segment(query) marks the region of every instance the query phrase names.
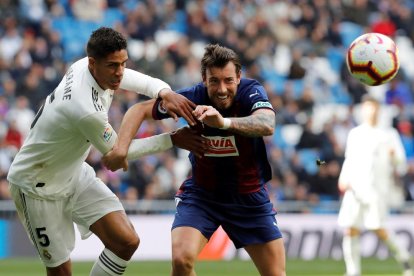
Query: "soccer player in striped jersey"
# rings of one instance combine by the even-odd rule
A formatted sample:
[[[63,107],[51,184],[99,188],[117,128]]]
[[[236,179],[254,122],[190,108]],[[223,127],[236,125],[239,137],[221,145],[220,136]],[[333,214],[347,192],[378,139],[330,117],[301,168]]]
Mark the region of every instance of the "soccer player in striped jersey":
[[[184,116],[191,125],[195,123],[192,113],[194,104],[182,96],[172,91],[169,85],[159,79],[125,68],[128,59],[126,39],[118,32],[110,28],[102,27],[93,32],[87,44],[87,57],[75,62],[69,69],[58,86],[47,98],[37,114],[27,138],[15,158],[8,174],[11,192],[20,218],[39,255],[46,267],[47,275],[71,275],[71,267],[70,254],[74,247],[75,235],[73,223],[77,224],[83,239],[94,233],[99,237],[105,247],[92,269],[90,275],[122,275],[126,268],[128,262],[138,246],[139,238],[127,217],[120,201],[96,175],[93,169],[85,161],[92,145],[104,154],[111,150],[118,136],[108,122],[108,112],[115,90],[120,88],[141,93],[153,98],[159,98],[167,102],[173,117]],[[165,134],[133,141],[127,155],[128,159],[135,159],[140,156],[157,152],[171,148],[175,141],[179,142],[186,140],[182,146],[202,150],[201,139],[185,129],[172,134]]]
[[[190,153],[189,158],[192,165],[192,175],[184,181],[176,196],[177,210],[172,227],[172,275],[178,276],[195,275],[195,262],[199,254],[215,231],[221,226],[237,248],[244,248],[250,256],[261,275],[285,275],[285,254],[283,240],[275,216],[276,212],[271,202],[265,185],[271,178],[271,168],[267,159],[266,147],[263,138],[273,134],[275,125],[275,112],[269,101],[264,87],[258,81],[241,77],[241,64],[235,52],[228,48],[217,45],[207,45],[201,64],[201,71],[203,82],[192,87],[177,91],[198,105],[193,113],[200,123],[196,128],[208,140],[209,150],[203,155]],[[119,138],[113,151],[103,158],[104,162],[113,171],[123,166],[129,143],[144,119],[152,118],[159,119],[168,118],[167,110],[162,99],[138,104],[130,108],[126,113],[119,132]]]

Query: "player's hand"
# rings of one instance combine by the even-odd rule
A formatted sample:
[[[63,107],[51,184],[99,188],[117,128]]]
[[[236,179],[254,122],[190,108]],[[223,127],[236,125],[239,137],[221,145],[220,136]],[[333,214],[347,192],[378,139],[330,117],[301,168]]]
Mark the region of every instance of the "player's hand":
[[[178,121],[178,118],[180,117],[184,118],[192,127],[196,124],[196,120],[193,115],[192,112],[196,105],[191,101],[182,95],[176,93],[169,89],[164,89],[160,91],[159,96],[163,99],[162,103],[164,108],[166,109],[168,114],[176,121]]]
[[[344,194],[346,190],[348,190],[350,187],[348,183],[342,182],[338,182],[338,189],[341,194]]]
[[[126,158],[126,155],[118,151],[116,147],[115,146],[112,150],[107,153],[102,157],[102,161],[105,167],[111,171],[115,171],[122,168],[124,172],[128,170],[128,162]]]
[[[193,115],[201,122],[211,127],[218,128],[220,128],[224,126],[224,119],[222,116],[214,107],[210,106],[202,105],[198,105],[193,112]]]
[[[183,127],[171,133],[171,138],[173,145],[191,152],[200,158],[209,150],[208,139],[200,135],[198,131],[187,127]]]

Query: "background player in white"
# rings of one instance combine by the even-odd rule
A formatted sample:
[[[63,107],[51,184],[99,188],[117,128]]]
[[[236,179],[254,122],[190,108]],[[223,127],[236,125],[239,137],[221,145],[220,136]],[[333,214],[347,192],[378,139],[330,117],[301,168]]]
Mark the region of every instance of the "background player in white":
[[[389,195],[392,191],[392,185],[397,185],[396,179],[404,174],[407,168],[405,153],[397,131],[391,127],[381,127],[378,123],[380,104],[373,98],[367,95],[363,99],[361,108],[362,114],[362,123],[350,131],[347,142],[344,162],[339,179],[339,189],[344,195],[339,213],[338,222],[340,226],[345,227],[343,242],[343,251],[347,275],[361,275],[361,263],[359,236],[362,227],[374,231],[381,241],[383,241],[398,261],[403,265],[404,275],[413,275],[409,261],[410,257],[408,251],[398,245],[394,237],[384,227],[385,219],[389,212]]]
[[[117,136],[108,121],[108,110],[112,101],[114,90],[121,88],[141,93],[153,98],[159,97],[168,102],[168,110],[174,117],[182,116],[191,124],[195,123],[191,114],[194,104],[170,89],[169,85],[160,80],[129,69],[124,68],[128,59],[126,39],[118,32],[109,28],[100,28],[92,33],[87,45],[87,57],[76,62],[71,66],[58,86],[47,98],[32,124],[29,135],[20,151],[16,156],[8,174],[11,192],[17,208],[20,219],[46,267],[47,275],[71,275],[71,267],[70,254],[73,249],[75,241],[73,222],[77,224],[84,239],[94,232],[101,240],[105,247],[92,269],[90,275],[121,275],[125,271],[127,263],[139,245],[139,238],[127,217],[120,201],[96,175],[94,171],[85,161],[92,144],[103,154],[111,150],[116,140]],[[168,149],[174,144],[190,150],[202,151],[202,138],[194,135],[188,130],[182,129],[172,134],[165,134],[133,141],[128,153],[128,159]]]

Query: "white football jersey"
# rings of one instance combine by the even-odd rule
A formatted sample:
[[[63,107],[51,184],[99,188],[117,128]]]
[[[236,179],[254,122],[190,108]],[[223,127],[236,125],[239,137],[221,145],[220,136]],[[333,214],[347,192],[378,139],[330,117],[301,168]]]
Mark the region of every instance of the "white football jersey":
[[[47,97],[43,106],[38,112],[32,124],[30,132],[23,145],[14,160],[8,174],[8,181],[21,187],[23,191],[42,198],[54,199],[65,198],[73,194],[76,183],[71,179],[77,179],[76,175],[79,171],[89,152],[91,145],[95,146],[102,154],[108,152],[115,143],[117,135],[108,121],[108,111],[114,94],[113,90],[104,90],[98,85],[88,69],[88,57],[78,61],[71,66],[56,89]],[[124,89],[141,93],[151,97],[156,97],[161,89],[170,87],[165,82],[126,68],[120,87]]]
[[[348,137],[345,155],[345,159],[340,176],[340,181],[351,185],[353,193],[362,201],[366,201],[382,199],[386,198],[390,191],[392,185],[395,185],[394,172],[402,176],[406,171],[407,167],[407,163],[404,149],[398,134],[395,129],[388,127],[373,127],[366,124],[362,124],[351,130]],[[390,151],[394,151],[394,158],[391,157]]]

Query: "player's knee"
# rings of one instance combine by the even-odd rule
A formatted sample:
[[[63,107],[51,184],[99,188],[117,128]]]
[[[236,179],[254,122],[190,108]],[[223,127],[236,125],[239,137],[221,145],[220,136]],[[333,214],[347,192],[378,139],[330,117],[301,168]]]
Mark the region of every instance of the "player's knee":
[[[275,275],[280,276],[286,276],[286,272],[285,267],[279,267],[277,270]]]
[[[360,234],[360,230],[358,228],[350,227],[352,228],[347,228],[344,233],[345,235],[353,237],[361,235]]]
[[[72,275],[72,271],[70,261],[67,262],[56,267],[46,267],[47,275],[49,276],[53,275],[70,276]]]
[[[121,241],[119,241],[115,246],[117,247],[114,250],[110,248],[116,255],[125,260],[129,260],[135,252],[140,244],[140,240],[138,235],[134,232],[130,234]]]
[[[377,235],[380,240],[384,241],[388,239],[388,234],[386,230],[384,229],[376,229],[378,230],[374,230],[375,234]]]
[[[172,265],[174,270],[177,271],[190,271],[194,268],[195,258],[194,256],[185,251],[178,251],[180,252],[175,251],[172,257]]]
[[[126,241],[125,245],[125,249],[131,257],[137,249],[140,243],[140,239],[138,235],[133,231],[130,238]]]

